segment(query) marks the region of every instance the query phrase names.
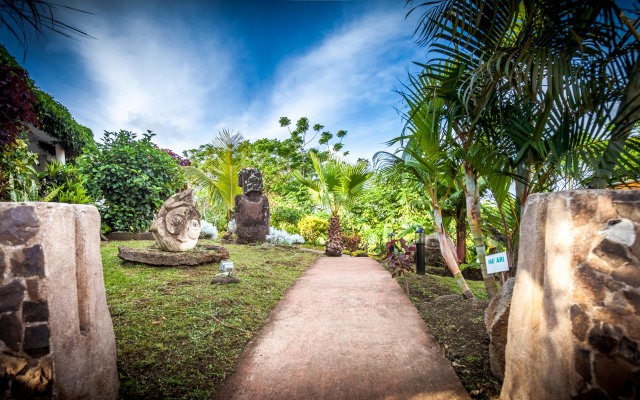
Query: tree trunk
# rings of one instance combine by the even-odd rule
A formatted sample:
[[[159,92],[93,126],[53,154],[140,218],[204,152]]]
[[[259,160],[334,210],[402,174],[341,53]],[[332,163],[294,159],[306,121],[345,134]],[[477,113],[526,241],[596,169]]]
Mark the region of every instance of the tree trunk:
[[[456,211],[456,253],[459,264],[460,263],[466,262],[466,222],[464,212],[464,210],[461,206],[460,209]]]
[[[342,238],[341,233],[339,215],[333,215],[330,220],[328,232],[328,237],[325,248],[325,255],[332,257],[340,257],[342,254]]]
[[[465,190],[467,214],[467,218],[469,223],[470,229],[480,266],[486,290],[490,299],[496,294],[497,288],[494,276],[487,273],[486,262],[486,252],[482,230],[482,224],[480,212],[479,191],[477,184],[477,179],[469,164],[465,161],[464,165],[465,173]]]
[[[442,217],[439,207],[436,204],[433,209],[435,227],[440,247],[441,252],[447,266],[453,275],[459,288],[465,299],[473,299],[475,297],[468,286],[460,270],[452,243],[446,234],[443,228]]]

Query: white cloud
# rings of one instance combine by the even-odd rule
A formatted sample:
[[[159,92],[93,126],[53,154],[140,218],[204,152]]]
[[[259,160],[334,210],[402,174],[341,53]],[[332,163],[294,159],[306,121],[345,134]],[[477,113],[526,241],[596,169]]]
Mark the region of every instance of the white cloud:
[[[215,37],[203,42],[197,42],[190,40],[188,27],[175,22],[170,29],[147,17],[130,15],[125,17],[116,25],[98,24],[92,28],[92,34],[97,40],[83,41],[78,48],[90,74],[97,86],[97,98],[92,99],[93,109],[85,111],[96,136],[103,130],[115,130],[124,129],[140,132],[150,129],[158,134],[156,142],[165,147],[181,148],[186,143],[193,144],[207,142],[211,135],[201,135],[207,120],[213,116],[229,111],[225,105],[233,99],[221,99],[213,94],[230,91],[228,76],[232,65],[230,53],[221,51]],[[221,101],[216,104],[211,101],[217,98]]]
[[[225,37],[222,32],[203,39],[201,32],[179,20],[172,21],[170,26],[148,13],[131,13],[98,19],[91,27],[91,34],[98,39],[79,42],[78,49],[96,87],[94,98],[87,98],[73,109],[81,111],[78,120],[92,128],[97,139],[103,130],[127,129],[142,133],[151,128],[157,135],[154,141],[159,145],[180,152],[209,142],[219,128],[238,129],[249,139],[254,140],[262,137],[285,138],[289,133],[277,123],[280,117],[287,116],[294,122],[304,115],[313,123],[322,123],[329,131],[348,130],[345,150],[349,150],[352,156],[369,158],[376,151],[384,148],[383,143],[399,133],[402,124],[394,109],[400,97],[392,91],[405,76],[405,70],[419,53],[411,38],[413,25],[404,19],[404,9],[398,8],[373,11],[331,33],[318,45],[305,53],[290,56],[282,60],[268,85],[246,89],[248,77],[239,61],[243,48],[238,38]]]
[[[345,142],[352,156],[369,158],[376,151],[385,147],[382,143],[399,133],[401,122],[394,108],[400,97],[392,90],[405,75],[405,69],[411,60],[406,57],[415,51],[410,37],[411,27],[404,19],[403,9],[396,12],[375,13],[364,17],[330,36],[316,48],[305,54],[284,60],[280,66],[267,101],[257,100],[239,122],[243,124],[242,129],[248,138],[285,136],[289,133],[278,125],[278,119],[286,115],[294,121],[305,115],[313,123],[321,123],[333,133],[343,128],[349,132]],[[252,118],[258,114],[262,118]]]

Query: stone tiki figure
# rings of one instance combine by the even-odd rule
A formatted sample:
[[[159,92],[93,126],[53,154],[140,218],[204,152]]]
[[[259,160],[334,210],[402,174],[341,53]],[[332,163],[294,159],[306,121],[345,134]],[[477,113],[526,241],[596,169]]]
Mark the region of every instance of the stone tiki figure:
[[[195,206],[195,201],[192,188],[188,190],[175,194],[165,201],[152,225],[150,230],[154,237],[159,248],[166,251],[179,252],[192,249],[196,246],[200,232],[200,215]]]
[[[270,219],[268,199],[263,194],[263,184],[261,172],[254,168],[246,168],[241,170],[238,176],[238,184],[243,190],[243,194],[235,196],[235,214],[237,243],[242,244],[264,242],[269,230]]]

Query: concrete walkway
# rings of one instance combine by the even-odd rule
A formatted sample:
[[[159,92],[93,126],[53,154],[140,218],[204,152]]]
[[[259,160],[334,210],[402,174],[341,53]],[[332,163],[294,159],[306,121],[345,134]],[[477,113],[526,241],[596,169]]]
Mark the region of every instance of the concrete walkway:
[[[258,335],[249,345],[239,360],[234,374],[228,378],[215,395],[214,399],[420,399],[470,399],[432,335],[414,307],[395,281],[377,262],[368,258],[334,258],[322,257],[290,288]]]

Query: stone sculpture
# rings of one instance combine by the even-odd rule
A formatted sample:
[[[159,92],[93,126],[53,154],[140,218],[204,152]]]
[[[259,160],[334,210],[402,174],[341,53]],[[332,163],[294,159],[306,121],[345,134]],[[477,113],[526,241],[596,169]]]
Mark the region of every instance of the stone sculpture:
[[[48,203],[0,203],[0,399],[86,399],[113,400],[118,398],[119,383],[116,362],[116,348],[112,322],[107,305],[100,251],[100,216],[95,206]]]
[[[179,252],[190,250],[196,246],[200,232],[200,215],[195,206],[195,201],[192,188],[182,192],[175,194],[165,201],[150,229],[159,248],[164,251]]]
[[[244,244],[261,242],[265,241],[266,236],[269,232],[269,225],[270,219],[268,199],[262,194],[263,186],[263,182],[261,172],[254,168],[246,168],[241,170],[238,176],[238,184],[243,190],[243,194],[235,196],[235,215],[237,243]]]

